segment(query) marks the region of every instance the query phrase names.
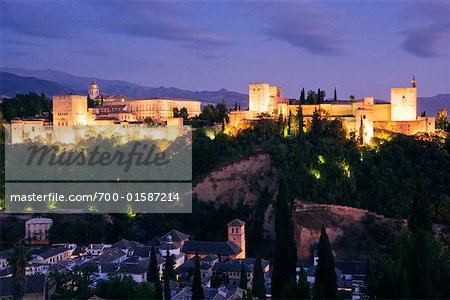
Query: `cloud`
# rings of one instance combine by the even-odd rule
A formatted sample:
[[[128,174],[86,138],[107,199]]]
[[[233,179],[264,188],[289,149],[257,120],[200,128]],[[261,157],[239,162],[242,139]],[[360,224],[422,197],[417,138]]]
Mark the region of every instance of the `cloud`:
[[[42,2],[36,3],[28,2],[10,2],[4,3],[2,0],[2,27],[17,32],[30,36],[37,37],[63,39],[74,38],[81,38],[95,34],[101,36],[102,33],[121,34],[131,37],[146,38],[181,42],[185,44],[218,47],[231,44],[226,38],[210,32],[209,28],[196,24],[195,18],[189,18],[197,14],[195,9],[182,3],[147,1],[105,1],[87,2],[83,1],[77,2]]]
[[[450,43],[450,2],[444,1],[437,2],[428,2],[426,6],[422,3],[416,4],[408,10],[409,14],[408,18],[412,18],[415,22],[406,22],[406,29],[405,29],[399,33],[405,37],[401,45],[403,49],[412,54],[419,57],[435,57],[444,56],[448,51]]]
[[[270,16],[262,18],[267,21],[267,26],[263,31],[269,38],[282,41],[288,42],[291,46],[303,49],[313,54],[322,55],[333,55],[342,53],[343,48],[346,41],[345,32],[339,24],[340,12],[335,8],[331,8],[308,1],[302,1],[300,2],[284,2],[276,4],[268,3],[264,3],[264,10],[270,12]]]
[[[190,6],[185,6],[181,3],[159,2],[112,2],[103,8],[109,11],[109,15],[121,17],[115,18],[104,18],[99,26],[108,31],[114,33],[120,33],[129,36],[160,39],[162,40],[177,41],[194,45],[213,46],[223,46],[231,43],[224,37],[210,33],[208,29],[198,25],[188,17],[194,16],[199,17],[195,10]],[[101,4],[106,2],[97,2]]]

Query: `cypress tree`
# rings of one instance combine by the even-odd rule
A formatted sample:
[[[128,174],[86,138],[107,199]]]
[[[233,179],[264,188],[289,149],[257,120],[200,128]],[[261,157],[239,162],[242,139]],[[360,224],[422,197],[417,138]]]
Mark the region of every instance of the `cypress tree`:
[[[292,218],[291,204],[288,199],[287,188],[283,175],[280,175],[279,184],[279,189],[276,204],[275,229],[276,235],[274,262],[274,267],[272,277],[272,296],[274,299],[278,299],[282,298],[283,290],[287,288],[290,283],[295,282],[296,274],[296,245],[294,240],[294,236]]]
[[[288,121],[287,134],[290,135],[291,133],[291,128],[292,114],[291,110],[289,110]]]
[[[174,265],[175,263],[173,259],[173,258],[172,254],[171,256],[169,250],[167,250],[166,255],[166,259],[164,267],[165,267],[165,271],[167,272],[167,276],[168,275],[170,280],[175,280],[175,276]]]
[[[300,299],[311,299],[310,286],[308,281],[307,280],[307,276],[306,272],[302,266],[300,270],[300,274],[299,279],[297,286],[297,298]]]
[[[331,247],[329,241],[326,231],[324,226],[322,226],[321,233],[318,245],[318,263],[315,278],[314,290],[316,299],[337,299],[337,280],[335,270],[334,260]]]
[[[173,279],[172,277],[174,273],[173,268],[173,260],[168,250],[167,249],[166,259],[164,267],[163,278],[164,276],[164,298],[165,300],[169,300],[171,299],[170,280]]]
[[[298,138],[301,145],[304,145],[305,139],[305,135],[303,130],[304,126],[303,111],[302,105],[304,104],[305,100],[304,89],[302,89],[301,94],[299,99],[299,103],[297,111],[298,131]]]
[[[337,95],[336,86],[334,89],[334,101],[337,101]]]
[[[237,102],[235,102],[235,106],[234,110],[237,111],[238,110],[238,106]]]
[[[260,300],[265,300],[266,298],[266,291],[265,286],[264,273],[262,267],[261,259],[257,258],[255,262],[254,268],[253,271],[253,279],[252,292],[253,296],[258,298]]]
[[[195,263],[194,274],[193,278],[192,289],[192,299],[196,300],[200,300],[204,299],[204,293],[203,288],[201,282],[200,263],[200,259],[197,251],[195,258],[194,257]]]
[[[306,100],[305,97],[305,92],[304,88],[302,88],[300,100],[301,104],[304,104]]]
[[[323,130],[322,127],[322,122],[320,114],[320,111],[317,109],[315,109],[312,118],[310,132],[311,137],[314,145],[318,145],[320,136],[321,135]]]
[[[242,260],[241,262],[240,278],[240,282],[239,287],[242,289],[247,290],[247,273],[245,268],[245,264]]]
[[[150,260],[148,269],[147,274],[147,281],[154,284],[155,290],[155,299],[162,299],[162,294],[160,278],[157,263],[156,255],[153,245],[151,251],[150,256]]]
[[[322,99],[321,100],[322,96],[321,98],[321,91],[319,87],[317,94],[317,102],[315,103],[320,104]]]
[[[361,115],[360,123],[358,139],[358,144],[363,145],[364,143],[364,128],[363,119]]]

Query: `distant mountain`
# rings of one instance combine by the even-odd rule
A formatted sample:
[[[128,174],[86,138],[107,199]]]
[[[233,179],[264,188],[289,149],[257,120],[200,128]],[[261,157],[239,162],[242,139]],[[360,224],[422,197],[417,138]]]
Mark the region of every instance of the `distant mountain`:
[[[429,116],[436,116],[437,112],[437,110],[442,110],[440,109],[446,108],[450,111],[450,94],[438,94],[438,95],[431,97],[418,97],[418,114],[420,115],[421,112],[426,111],[426,115]]]
[[[135,84],[126,81],[98,79],[96,78],[98,84],[101,92],[108,94],[122,94],[131,98],[150,97],[168,97],[175,98],[196,99],[206,103],[218,103],[224,99],[229,107],[234,107],[235,102],[239,103],[243,108],[248,106],[248,95],[222,89],[215,91],[193,91],[180,89],[173,87],[148,87]],[[1,68],[0,71],[18,75],[17,81],[22,80],[21,85],[17,84],[14,80],[6,82],[4,87],[2,79],[1,92],[2,95],[14,96],[14,92],[27,92],[35,89],[35,86],[28,86],[20,76],[34,77],[58,85],[70,88],[72,92],[86,94],[92,78],[78,76],[63,72],[49,69],[45,70],[28,70],[16,68]],[[48,94],[50,96],[61,92],[57,90]],[[10,89],[9,85],[14,85],[16,89]]]
[[[18,93],[22,93],[35,92],[40,94],[42,92],[47,95],[62,94],[67,94],[75,92],[70,88],[57,83],[45,80],[39,79],[35,77],[26,77],[18,76],[14,74],[4,72],[0,72],[0,96],[7,96],[11,97]]]

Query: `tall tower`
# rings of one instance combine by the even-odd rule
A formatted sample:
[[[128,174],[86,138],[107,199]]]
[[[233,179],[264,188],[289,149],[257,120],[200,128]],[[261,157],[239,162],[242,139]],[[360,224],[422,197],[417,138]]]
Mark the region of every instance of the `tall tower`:
[[[416,87],[411,87],[407,88],[391,88],[391,121],[412,121],[416,120],[417,116],[417,91]]]
[[[99,95],[99,87],[95,80],[96,79],[93,79],[89,87],[89,95],[90,99],[94,99],[98,97]]]
[[[231,241],[242,249],[242,252],[235,258],[245,258],[246,256],[246,250],[245,229],[245,222],[242,221],[238,219],[234,219],[234,220],[227,224],[228,228],[228,241]]]
[[[250,111],[254,111],[262,113],[265,112],[269,112],[269,84],[265,83],[250,83],[249,86],[249,109]]]
[[[88,108],[87,107],[87,100],[86,96],[76,95],[53,95],[53,124],[56,126],[64,126],[83,125],[87,125],[88,120],[87,115]]]

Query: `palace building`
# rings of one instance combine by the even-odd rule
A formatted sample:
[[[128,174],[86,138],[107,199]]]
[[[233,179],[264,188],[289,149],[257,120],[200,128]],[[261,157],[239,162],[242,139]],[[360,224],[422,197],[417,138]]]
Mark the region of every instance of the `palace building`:
[[[391,102],[376,102],[372,96],[357,100],[337,101],[325,101],[319,104],[302,104],[302,109],[305,122],[310,122],[315,111],[319,110],[322,115],[332,118],[339,118],[343,120],[343,125],[349,133],[353,133],[357,136],[362,132],[364,142],[369,143],[375,132],[401,133],[408,135],[413,135],[420,132],[429,133],[435,133],[435,117],[417,117],[417,91],[415,78],[411,81],[412,87],[400,88],[391,88]],[[290,104],[288,98],[282,98],[282,88],[271,86],[267,83],[249,83],[249,110],[243,111],[230,111],[230,126],[237,127],[243,123],[257,120],[264,116],[278,120],[280,114],[285,117],[291,114],[295,116],[298,110],[298,104]]]
[[[175,138],[178,134],[177,128],[183,127],[183,119],[179,117],[174,117],[174,110],[186,109],[189,117],[198,116],[201,112],[201,102],[196,100],[167,98],[128,98],[122,95],[107,95],[100,92],[98,84],[93,80],[90,84],[88,92],[89,98],[101,104],[93,108],[88,108],[88,97],[83,95],[54,95],[52,100],[53,108],[53,123],[44,118],[15,119],[11,121],[11,128],[10,137],[12,144],[21,143],[25,140],[52,137],[55,141],[70,142],[82,132],[82,126],[113,125],[119,124],[126,128],[134,127],[138,130],[146,126],[146,122],[150,120],[154,123],[171,125],[170,128],[160,127],[145,131],[151,133],[151,138],[164,137]]]

